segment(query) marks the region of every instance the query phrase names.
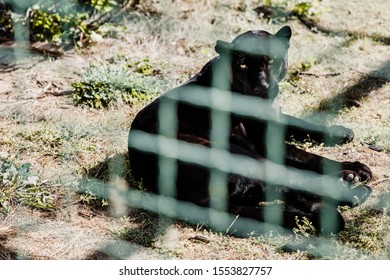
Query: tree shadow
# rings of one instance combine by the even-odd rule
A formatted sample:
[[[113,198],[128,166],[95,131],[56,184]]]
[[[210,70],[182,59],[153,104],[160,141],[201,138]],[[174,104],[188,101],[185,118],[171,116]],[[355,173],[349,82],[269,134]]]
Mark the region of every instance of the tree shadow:
[[[168,228],[173,223],[170,218],[151,212],[139,209],[132,209],[127,215],[132,221],[133,225],[127,228],[121,228],[118,232],[114,233],[115,237],[115,241],[109,242],[86,257],[85,259],[92,260],[117,260],[133,258],[139,258],[139,256],[152,255],[158,255],[159,259],[164,258],[164,256],[154,252],[156,241],[165,234]]]
[[[288,10],[284,7],[276,5],[275,6],[265,5],[260,5],[253,10],[266,19],[274,20],[278,20],[283,19],[286,21],[293,18],[297,19],[306,27],[313,33],[321,33],[330,36],[339,36],[357,38],[369,38],[374,41],[383,45],[390,45],[390,37],[379,34],[369,34],[365,32],[361,32],[345,30],[334,30],[323,26],[320,22],[309,17],[304,13],[293,10]]]
[[[351,86],[347,88],[343,91],[339,93],[332,97],[322,100],[315,110],[315,112],[322,112],[324,111],[336,114],[340,110],[348,108],[355,106],[359,106],[359,101],[365,97],[369,96],[372,93],[386,84],[390,82],[390,61],[385,61],[381,66],[381,67],[364,76]]]
[[[94,166],[86,171],[85,178],[91,178],[105,182],[109,182],[113,176],[118,176],[127,180],[131,180],[131,170],[130,166],[127,152],[119,154],[107,157],[104,161],[98,163]]]
[[[383,45],[390,45],[390,37],[389,37],[374,33],[375,34],[368,34],[364,32],[355,32],[347,30],[333,30],[329,28],[322,26],[319,22],[309,18],[307,16],[295,13],[293,13],[303,25],[307,27],[311,32],[317,33],[319,32],[331,36],[347,36],[355,38],[368,38],[375,42],[379,43]]]
[[[153,252],[151,248],[147,248],[121,240],[116,241],[107,243],[107,244],[88,255],[83,259],[90,260],[115,260],[138,259],[142,260],[149,259],[165,259],[166,256]]]
[[[15,251],[0,244],[0,260],[14,260],[18,259],[18,255]]]
[[[390,61],[385,61],[379,68],[364,76],[357,82],[353,85],[331,98],[326,99],[321,102],[316,110],[317,112],[326,111],[336,113],[341,109],[348,108],[357,105],[362,98],[371,95],[369,94],[390,81]],[[390,37],[383,36],[379,34],[369,34],[362,32],[343,30],[334,30],[323,26],[320,22],[310,18],[304,13],[300,13],[295,10],[288,10],[284,7],[280,6],[260,5],[253,10],[265,18],[272,20],[284,19],[286,21],[293,18],[297,19],[312,32],[317,33],[319,32],[331,36],[339,36],[355,38],[365,37],[384,45],[390,45]]]
[[[16,233],[12,230],[10,231],[0,228],[0,261],[3,260],[14,260],[21,259],[21,258],[20,254],[19,256],[16,249],[11,246],[8,246],[4,244],[9,238],[10,237],[11,237]]]
[[[126,205],[126,211],[121,215],[132,222],[129,226],[120,229],[113,234],[118,241],[107,245],[87,256],[87,259],[125,259],[130,257],[134,254],[138,254],[147,248],[151,248],[160,235],[164,235],[167,228],[173,223],[171,219],[160,214]],[[105,188],[115,188],[115,178],[119,178],[123,182],[127,182],[126,187],[137,189],[141,189],[142,183],[133,179],[127,153],[112,155],[89,169],[80,183],[82,185],[80,194],[84,194],[96,198],[91,200],[88,204],[89,207],[100,213],[102,213],[115,219],[117,217],[112,215],[112,209],[115,202],[108,197],[101,197],[93,192],[94,185],[99,184]],[[102,205],[102,199],[108,200],[108,206]],[[124,245],[129,250],[122,250]],[[111,189],[105,192],[110,193]],[[88,189],[92,190],[90,193]]]

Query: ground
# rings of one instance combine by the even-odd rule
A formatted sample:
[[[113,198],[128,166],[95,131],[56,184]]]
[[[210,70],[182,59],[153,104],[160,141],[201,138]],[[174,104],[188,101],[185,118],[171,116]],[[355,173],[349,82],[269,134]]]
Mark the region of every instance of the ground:
[[[67,50],[60,58],[48,58],[34,52],[29,52],[21,42],[0,45],[0,152],[3,157],[18,156],[19,162],[31,164],[34,172],[44,179],[51,192],[57,197],[55,211],[44,211],[23,205],[16,205],[7,213],[0,214],[0,259],[28,258],[33,259],[179,258],[184,259],[306,259],[310,258],[353,259],[388,259],[390,255],[389,183],[390,119],[390,22],[387,17],[390,0],[379,3],[360,1],[320,1],[316,17],[316,25],[309,29],[298,17],[265,19],[254,10],[262,1],[202,1],[182,0],[162,4],[155,1],[144,1],[143,10],[132,12],[116,25],[107,25],[100,31],[103,36],[87,48]],[[82,196],[74,191],[86,175],[99,179],[108,166],[122,162],[126,158],[128,129],[135,115],[144,104],[118,106],[113,108],[97,110],[75,105],[72,99],[72,83],[82,80],[83,74],[90,65],[104,65],[115,56],[122,56],[137,62],[148,58],[172,87],[184,82],[215,55],[213,47],[217,39],[230,41],[238,34],[249,29],[261,29],[274,32],[287,23],[293,31],[289,56],[290,73],[281,85],[281,105],[284,112],[319,123],[345,125],[355,131],[355,141],[342,146],[330,147],[308,143],[300,144],[302,148],[336,160],[360,161],[370,166],[376,178],[370,183],[375,191],[365,204],[354,209],[343,209],[343,215],[347,222],[346,231],[329,238],[312,239],[301,234],[283,235],[273,232],[260,237],[237,238],[196,225],[161,217],[144,210],[134,209],[118,218],[111,204],[89,196]],[[112,178],[119,185],[126,184],[122,179]],[[283,5],[284,1],[271,1]]]

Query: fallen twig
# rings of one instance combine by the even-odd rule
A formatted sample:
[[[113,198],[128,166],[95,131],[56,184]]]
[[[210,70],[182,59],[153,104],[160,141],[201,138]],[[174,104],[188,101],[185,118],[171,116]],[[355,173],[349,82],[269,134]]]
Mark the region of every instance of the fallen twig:
[[[360,143],[365,146],[366,146],[372,150],[379,152],[383,151],[384,149],[383,147],[377,146],[367,142],[363,141],[360,142]]]
[[[187,239],[190,240],[191,240],[199,242],[206,243],[206,244],[210,243],[210,240],[207,238],[203,236],[199,235],[194,235],[196,236],[193,236]]]
[[[329,77],[338,76],[342,74],[339,72],[320,73],[306,72],[298,72],[299,75],[313,76],[316,77]]]
[[[377,180],[373,182],[370,182],[370,185],[376,185],[386,181],[390,181],[390,178],[383,178],[378,180]]]

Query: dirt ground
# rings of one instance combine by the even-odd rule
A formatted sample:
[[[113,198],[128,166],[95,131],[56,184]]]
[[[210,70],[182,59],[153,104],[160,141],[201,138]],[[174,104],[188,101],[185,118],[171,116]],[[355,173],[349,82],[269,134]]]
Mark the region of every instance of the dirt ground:
[[[58,203],[55,211],[43,211],[20,205],[15,206],[10,213],[0,215],[0,259],[95,259],[118,258],[141,259],[164,258],[197,259],[256,259],[361,258],[388,259],[390,255],[390,180],[389,176],[390,126],[390,23],[388,16],[390,1],[323,1],[319,3],[318,24],[310,29],[297,18],[271,20],[262,18],[255,10],[261,1],[204,1],[180,0],[167,3],[163,1],[145,1],[145,7],[159,12],[147,15],[139,11],[132,13],[117,25],[107,25],[100,31],[104,36],[85,49],[71,49],[59,58],[49,58],[28,50],[21,42],[9,42],[0,46],[0,154],[8,156],[18,155],[20,161],[31,163],[34,171],[47,181],[53,193],[58,194]],[[336,160],[349,161],[360,161],[370,166],[376,178],[370,183],[375,192],[364,205],[344,211],[343,215],[347,222],[347,232],[329,239],[334,251],[318,255],[304,250],[287,251],[280,248],[299,237],[274,235],[257,238],[236,238],[182,222],[159,218],[149,212],[134,209],[125,217],[115,218],[111,208],[84,202],[73,190],[83,176],[92,172],[115,157],[124,158],[127,151],[127,135],[132,119],[142,105],[96,110],[75,106],[71,98],[73,82],[80,81],[89,65],[104,65],[112,57],[120,55],[136,60],[147,58],[157,66],[162,76],[173,86],[183,83],[215,55],[213,47],[217,39],[229,41],[240,33],[250,29],[263,29],[273,33],[286,23],[294,30],[289,54],[290,74],[281,85],[281,103],[283,112],[324,124],[342,124],[355,131],[355,141],[342,146],[328,147],[303,144],[302,148]],[[67,140],[55,151],[48,143],[26,137],[38,131],[46,132],[71,131],[75,138]],[[167,223],[163,232],[155,225]],[[87,145],[93,145],[94,150],[87,149]]]

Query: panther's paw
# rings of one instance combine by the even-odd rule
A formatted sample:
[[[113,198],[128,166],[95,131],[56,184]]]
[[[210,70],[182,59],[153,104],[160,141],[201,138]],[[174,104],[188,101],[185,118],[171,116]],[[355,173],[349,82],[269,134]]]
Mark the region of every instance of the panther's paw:
[[[352,203],[352,207],[359,205],[365,202],[372,192],[372,190],[369,186],[365,185],[360,185],[351,189],[351,195],[353,196]]]
[[[360,185],[358,186],[349,188],[346,193],[348,196],[350,198],[339,202],[338,205],[341,206],[345,206],[354,207],[360,205],[365,202],[372,192],[372,190],[369,186],[365,185]]]
[[[359,182],[366,181],[370,181],[373,177],[373,176],[372,172],[368,166],[360,162],[356,161],[354,162],[342,162],[342,168],[341,166],[342,171],[340,171],[342,174],[342,178],[348,181]]]
[[[328,135],[325,136],[324,143],[329,146],[351,142],[354,138],[354,134],[352,130],[343,126],[337,125],[333,125],[329,127],[328,128]]]

